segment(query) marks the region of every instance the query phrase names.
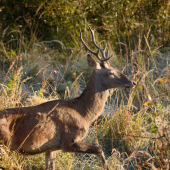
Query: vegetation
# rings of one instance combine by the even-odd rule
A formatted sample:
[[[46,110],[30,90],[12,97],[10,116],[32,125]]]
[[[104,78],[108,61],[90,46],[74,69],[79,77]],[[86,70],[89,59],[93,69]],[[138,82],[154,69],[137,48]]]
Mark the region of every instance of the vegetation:
[[[79,96],[85,87],[90,75],[92,71],[87,66],[85,49],[83,49],[79,40],[79,27],[83,33],[84,38],[89,45],[93,48],[91,41],[88,25],[96,29],[96,37],[97,41],[101,47],[108,45],[109,51],[115,55],[110,61],[112,66],[120,70],[137,81],[137,86],[133,89],[116,89],[112,90],[103,114],[91,127],[89,132],[84,141],[98,145],[102,147],[106,155],[110,169],[133,169],[137,170],[146,169],[169,169],[170,163],[170,66],[170,2],[166,0],[162,0],[158,1],[154,0],[133,0],[127,1],[123,0],[107,1],[103,0],[79,1],[74,0],[70,2],[65,0],[40,0],[34,1],[22,0],[0,0],[0,7],[0,109],[15,107],[36,105],[50,100],[62,98],[67,99]],[[45,159],[43,154],[32,156],[23,156],[16,152],[11,152],[8,146],[5,146],[1,140],[0,153],[0,167],[7,169],[45,169]],[[57,169],[102,169],[100,162],[96,156],[92,155],[82,155],[67,153],[60,151],[57,153],[56,164]]]

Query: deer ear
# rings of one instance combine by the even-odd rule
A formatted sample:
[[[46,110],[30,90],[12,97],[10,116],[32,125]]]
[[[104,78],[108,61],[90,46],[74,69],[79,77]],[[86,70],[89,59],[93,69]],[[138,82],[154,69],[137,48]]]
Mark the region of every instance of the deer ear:
[[[97,69],[101,69],[100,64],[97,62],[96,61],[90,54],[87,54],[87,61],[89,66],[94,68]]]

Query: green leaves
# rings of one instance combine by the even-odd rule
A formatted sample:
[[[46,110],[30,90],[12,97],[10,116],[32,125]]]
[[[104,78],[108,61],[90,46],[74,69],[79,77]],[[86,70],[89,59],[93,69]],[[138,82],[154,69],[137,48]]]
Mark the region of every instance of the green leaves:
[[[109,1],[103,0],[81,1],[73,0],[74,1],[62,0],[40,0],[36,1],[32,0],[31,1],[25,0],[23,1],[19,0],[10,1],[12,0],[5,0],[3,4],[4,6],[1,13],[3,21],[3,27],[9,26],[11,29],[16,28],[21,29],[19,25],[22,25],[22,31],[29,36],[31,36],[33,32],[38,38],[49,39],[57,39],[61,40],[65,44],[74,47],[73,39],[74,40],[78,41],[79,37],[77,35],[76,30],[78,30],[86,24],[85,20],[95,28],[103,35],[103,39],[109,39],[113,41],[113,43],[118,42],[122,34],[124,36],[124,40],[128,37],[130,42],[133,46],[133,50],[135,46],[134,38],[138,40],[137,34],[141,31],[145,35],[151,26],[151,33],[155,38],[154,46],[157,46],[161,43],[168,44],[170,38],[168,32],[170,32],[169,23],[168,25],[169,20],[168,16],[170,15],[168,1],[157,1],[149,0],[140,1],[132,0],[128,1],[124,0]],[[142,26],[142,30],[139,29],[141,24]]]
[[[155,123],[156,122],[151,122],[151,132],[152,134],[156,134],[157,132],[157,127]]]

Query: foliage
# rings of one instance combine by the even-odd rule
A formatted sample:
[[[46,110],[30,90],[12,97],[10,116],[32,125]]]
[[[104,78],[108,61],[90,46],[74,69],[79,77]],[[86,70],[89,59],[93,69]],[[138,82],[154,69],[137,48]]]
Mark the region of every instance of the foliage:
[[[151,36],[149,37],[153,45],[157,47],[161,45],[168,45],[170,37],[169,38],[170,26],[169,28],[170,5],[168,1],[145,0],[143,1],[129,0],[131,1],[121,0],[110,1],[102,0],[95,0],[89,1],[83,0],[79,1],[75,0],[74,1],[60,0],[40,0],[36,1],[20,0],[2,0],[1,3],[2,8],[1,11],[1,23],[2,27],[1,30],[5,30],[7,27],[11,30],[22,30],[23,34],[29,36],[30,40],[33,35],[44,40],[58,39],[68,46],[74,47],[78,46],[77,41],[78,40],[79,28],[84,27],[86,32],[86,26],[90,24],[101,34],[103,38],[113,42],[122,42],[128,45],[129,50],[134,50],[136,49],[141,50],[141,46],[147,48],[145,41],[141,36],[145,34],[146,38],[149,30]],[[117,46],[120,51],[120,45],[117,45]],[[5,37],[9,40],[9,36]],[[122,54],[126,54],[124,50]]]

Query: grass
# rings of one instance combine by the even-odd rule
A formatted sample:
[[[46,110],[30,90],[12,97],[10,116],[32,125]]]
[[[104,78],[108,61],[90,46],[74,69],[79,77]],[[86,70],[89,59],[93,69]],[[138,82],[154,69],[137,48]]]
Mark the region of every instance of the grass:
[[[135,88],[130,90],[126,89],[119,89],[111,90],[111,94],[106,104],[104,112],[90,128],[89,132],[84,141],[90,144],[100,145],[103,149],[107,158],[109,166],[111,170],[136,169],[169,169],[170,151],[170,131],[169,133],[170,125],[170,59],[169,48],[162,47],[162,49],[152,49],[150,46],[150,55],[132,53],[133,55],[129,57],[128,64],[126,59],[122,59],[121,66],[116,55],[110,61],[111,65],[116,67],[137,80],[138,84]],[[61,42],[56,42],[61,44],[61,49],[54,49],[49,47],[48,43],[34,41],[31,46],[28,42],[21,40],[22,52],[13,52],[12,48],[6,47],[2,54],[1,67],[0,74],[2,75],[0,81],[0,109],[22,106],[29,106],[36,105],[54,99],[65,98],[63,99],[73,98],[79,96],[85,87],[91,71],[87,66],[86,58],[84,49],[73,49],[73,52],[69,49],[63,46]],[[7,146],[4,146],[2,141],[0,153],[0,166],[5,168],[18,169],[45,169],[45,155],[41,154],[32,156],[23,156],[16,152],[11,152]],[[66,169],[80,169],[84,170],[93,169],[102,169],[100,160],[95,155],[88,155],[65,153],[58,151],[56,161],[56,168],[61,170]]]

